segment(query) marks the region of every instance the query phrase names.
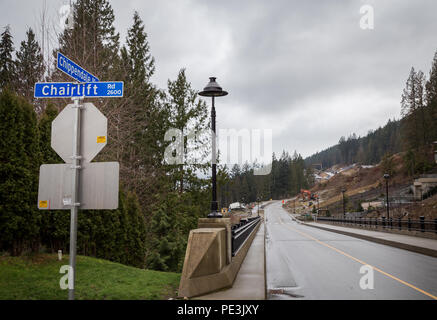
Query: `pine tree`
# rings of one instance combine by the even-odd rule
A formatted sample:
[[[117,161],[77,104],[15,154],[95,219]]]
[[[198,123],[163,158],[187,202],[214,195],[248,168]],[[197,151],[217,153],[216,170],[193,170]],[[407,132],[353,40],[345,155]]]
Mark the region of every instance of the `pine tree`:
[[[167,271],[177,271],[180,265],[179,261],[182,255],[184,242],[180,237],[180,230],[178,230],[180,225],[179,219],[176,219],[175,212],[179,206],[177,195],[171,194],[155,208],[151,224],[151,230],[153,230],[154,236],[151,244],[150,253],[147,263],[148,267],[156,270]]]
[[[165,114],[160,103],[161,94],[150,81],[155,69],[154,59],[151,55],[143,23],[137,12],[135,12],[132,26],[128,31],[126,46],[121,49],[122,71],[125,86],[124,107],[118,112],[117,123],[117,149],[121,150],[118,154],[118,160],[122,162],[124,185],[129,189],[135,190],[136,193],[144,195],[141,200],[142,208],[150,205],[150,193],[155,192],[163,180],[164,173],[161,169],[164,150],[164,144],[160,143],[164,136],[165,128],[162,124],[165,118]]]
[[[17,53],[16,65],[17,87],[17,93],[23,96],[30,103],[35,103],[33,96],[33,89],[35,83],[42,80],[45,72],[44,61],[39,44],[36,40],[33,30],[30,27],[26,33],[26,40],[21,42],[20,50]],[[39,109],[37,112],[41,111],[39,105]]]
[[[74,21],[72,30],[66,28],[59,39],[60,47],[60,51],[80,65],[95,75],[101,80],[112,80],[119,61],[118,53],[119,47],[119,34],[115,32],[114,22],[115,18],[113,10],[108,0],[78,0],[73,6],[73,19]],[[66,78],[62,73],[56,71],[55,78]]]
[[[124,50],[123,60],[126,64],[128,69],[128,74],[127,75],[128,79],[138,84],[147,84],[155,70],[154,59],[150,53],[150,48],[147,39],[147,34],[144,29],[144,25],[137,11],[134,14],[132,27],[128,31],[128,35],[126,40],[127,48],[123,48]]]
[[[420,131],[420,121],[418,111],[422,107],[420,104],[422,100],[420,95],[421,91],[420,84],[418,80],[417,73],[413,67],[407,80],[405,89],[403,91],[401,102],[401,113],[404,118],[404,130],[405,140],[408,148],[413,148],[415,149],[422,145],[422,134]]]
[[[195,171],[206,167],[201,164],[206,157],[207,153],[206,137],[197,136],[195,141],[188,142],[184,135],[195,132],[200,133],[208,128],[207,118],[208,116],[205,102],[199,99],[195,91],[187,80],[185,73],[185,69],[181,69],[176,80],[172,81],[168,80],[168,96],[166,104],[166,110],[168,118],[166,126],[167,129],[173,128],[178,129],[182,132],[182,136],[184,140],[184,164],[172,166],[172,175],[174,178],[174,186],[178,189],[180,193],[189,188],[192,183],[196,183]]]
[[[428,82],[426,84],[426,92],[427,114],[427,118],[430,119],[430,128],[429,133],[431,141],[437,141],[437,50],[433,59]]]
[[[0,174],[1,178],[0,183],[0,239],[1,247],[10,251],[12,255],[18,255],[27,248],[37,251],[40,243],[39,232],[41,215],[37,208],[37,187],[38,171],[41,160],[39,150],[37,122],[33,107],[7,90],[3,90],[0,96],[0,115],[2,120],[0,124]]]
[[[53,252],[60,250],[67,251],[67,245],[69,240],[70,222],[70,212],[66,210],[54,210],[43,214],[41,222],[41,235],[43,244]],[[62,159],[57,154],[51,147],[51,127],[52,121],[58,116],[58,110],[53,104],[49,104],[42,114],[38,124],[39,136],[39,148],[41,155],[41,162],[44,164],[48,164],[63,163]]]
[[[124,263],[131,265],[143,268],[145,265],[145,222],[141,212],[139,203],[137,197],[134,193],[130,192],[127,194],[126,201],[125,214],[127,219],[126,220],[127,224],[125,225],[127,254],[128,260]]]
[[[0,92],[4,87],[9,87],[14,90],[16,84],[14,83],[15,77],[15,62],[13,61],[12,54],[14,50],[12,37],[9,25],[4,28],[4,32],[1,34],[0,49]]]

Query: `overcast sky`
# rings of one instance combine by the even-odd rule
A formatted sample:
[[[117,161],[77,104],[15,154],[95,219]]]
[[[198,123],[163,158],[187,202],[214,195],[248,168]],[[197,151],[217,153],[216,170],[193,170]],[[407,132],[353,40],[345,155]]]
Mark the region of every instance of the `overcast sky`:
[[[137,10],[144,21],[152,53],[156,61],[156,72],[152,80],[161,88],[165,88],[169,78],[174,80],[180,68],[185,67],[193,87],[200,90],[207,84],[209,76],[216,76],[220,85],[229,92],[228,96],[216,100],[218,128],[273,128],[273,150],[278,153],[284,149],[292,153],[295,149],[305,157],[337,143],[340,137],[355,132],[359,136],[386,123],[389,118],[400,118],[400,96],[411,67],[423,70],[427,76],[437,47],[437,0],[381,0],[375,1],[345,0],[341,1],[241,0],[236,1],[176,0],[147,1],[143,0],[113,0],[112,4],[116,18],[115,25],[123,40],[132,21],[133,12]],[[44,0],[0,0],[0,19],[2,27],[10,23],[17,49],[28,27],[36,28]],[[360,8],[364,5],[372,5],[375,13],[373,30],[361,30],[360,25]],[[60,7],[70,2],[65,0],[46,0],[47,6],[55,24]]]

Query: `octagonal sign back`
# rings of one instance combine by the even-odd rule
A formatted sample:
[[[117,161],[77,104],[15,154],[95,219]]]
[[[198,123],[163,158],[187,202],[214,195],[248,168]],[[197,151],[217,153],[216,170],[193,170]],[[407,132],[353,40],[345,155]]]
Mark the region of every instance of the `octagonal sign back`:
[[[82,157],[81,161],[89,162],[106,146],[107,140],[107,118],[91,103],[82,103],[80,126],[81,127],[80,138],[80,154]],[[74,104],[68,104],[62,111],[52,122],[51,141],[51,146],[62,159],[67,163],[72,163],[74,126],[75,112]]]

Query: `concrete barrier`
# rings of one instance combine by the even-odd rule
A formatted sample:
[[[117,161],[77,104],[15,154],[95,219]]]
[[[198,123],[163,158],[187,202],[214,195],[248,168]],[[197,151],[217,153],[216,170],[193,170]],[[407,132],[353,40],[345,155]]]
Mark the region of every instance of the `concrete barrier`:
[[[190,231],[178,294],[179,297],[193,297],[212,292],[233,286],[232,285],[256,233],[260,225],[258,224],[236,255],[232,258],[231,249],[231,222],[229,218],[207,218],[203,219],[199,219],[198,228]]]

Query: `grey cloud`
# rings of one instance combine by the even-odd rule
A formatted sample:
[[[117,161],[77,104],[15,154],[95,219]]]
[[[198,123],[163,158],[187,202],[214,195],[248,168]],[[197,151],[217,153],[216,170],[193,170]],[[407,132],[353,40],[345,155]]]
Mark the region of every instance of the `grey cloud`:
[[[432,0],[385,0],[301,1],[279,0],[274,1],[232,0],[213,1],[195,0],[166,1],[114,0],[112,4],[116,14],[116,26],[123,39],[131,22],[133,11],[137,10],[143,19],[148,33],[152,53],[155,57],[157,70],[152,80],[164,89],[169,78],[174,80],[180,67],[185,67],[194,88],[202,89],[211,75],[217,76],[219,83],[231,94],[217,102],[219,127],[245,128],[256,125],[274,129],[274,149],[279,154],[283,148],[291,152],[295,149],[307,155],[337,142],[340,136],[355,132],[362,134],[383,124],[390,118],[399,118],[399,99],[411,66],[428,73],[431,61],[437,46],[437,18],[437,2]],[[35,20],[35,12],[44,1],[0,0],[1,14],[2,25],[9,23],[20,36],[16,36],[16,48],[24,35],[23,21]],[[375,12],[375,30],[365,32],[359,28],[360,7],[365,4],[373,4]],[[48,4],[54,8],[66,1],[48,0]],[[317,118],[322,113],[325,118]]]

